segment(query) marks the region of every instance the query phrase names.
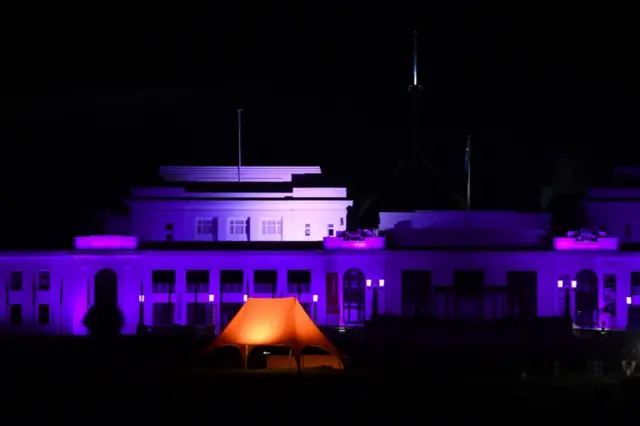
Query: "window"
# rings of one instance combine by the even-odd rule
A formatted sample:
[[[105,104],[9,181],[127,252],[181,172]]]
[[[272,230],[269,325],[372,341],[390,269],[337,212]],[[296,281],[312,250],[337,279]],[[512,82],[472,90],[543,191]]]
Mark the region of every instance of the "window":
[[[10,283],[10,290],[14,291],[18,291],[23,290],[23,275],[22,271],[13,271],[11,272]]]
[[[175,270],[152,270],[152,293],[175,293],[176,274]]]
[[[168,242],[172,242],[174,239],[174,227],[173,223],[169,223],[165,224],[165,240]]]
[[[50,272],[48,271],[40,271],[38,272],[37,281],[37,287],[39,291],[46,291],[50,290]]]
[[[631,286],[630,290],[631,296],[636,296],[640,295],[640,272],[631,272]]]
[[[615,274],[605,274],[604,277],[604,312],[612,316],[616,316],[617,312],[616,306],[617,292],[617,282]]]
[[[187,305],[187,325],[194,326],[207,326],[212,325],[212,309],[210,303],[202,303],[189,302]]]
[[[153,303],[153,326],[170,326],[174,325],[175,303]]]
[[[328,235],[329,237],[333,237],[335,232],[334,229],[334,225],[332,224],[328,224]]]
[[[220,306],[220,326],[223,330],[230,321],[231,321],[244,305],[243,303],[234,303],[222,302]]]
[[[229,221],[229,234],[232,235],[246,235],[246,220],[242,219],[232,219],[230,220]]]
[[[343,318],[346,324],[362,324],[365,320],[365,304],[366,298],[365,294],[366,280],[364,273],[360,269],[353,268],[346,271],[343,277]]]
[[[197,219],[196,222],[196,231],[197,235],[212,235],[213,233],[213,220],[211,219]]]
[[[304,294],[311,293],[311,270],[289,270],[287,276],[287,289],[288,293],[299,294]]]
[[[506,279],[507,301],[507,313],[510,317],[523,320],[530,320],[535,319],[538,315],[538,280],[536,271],[507,271]]]
[[[242,294],[244,291],[244,274],[243,270],[220,270],[220,277],[221,293],[229,293]]]
[[[207,270],[188,270],[186,273],[186,277],[187,293],[209,293],[210,276],[210,272]]]
[[[311,225],[309,224],[305,224],[305,236],[307,237],[311,236]]]
[[[267,219],[262,221],[261,227],[262,235],[281,235],[282,231],[282,221],[278,219]]]
[[[277,289],[277,270],[255,270],[253,279],[254,283],[254,292],[257,294],[270,294],[273,296],[275,296]]]
[[[310,318],[314,319],[315,320],[313,317],[313,312],[312,303],[311,303],[305,302],[307,303],[300,303],[304,310]]]
[[[22,313],[22,305],[18,304],[12,304],[10,307],[10,321],[11,325],[21,325],[23,320]]]
[[[453,285],[454,297],[454,315],[457,320],[479,320],[483,318],[484,314],[484,271],[480,270],[456,270],[454,273],[454,281]]]
[[[424,270],[402,270],[402,315],[410,317],[415,316],[423,316],[430,313],[432,292],[431,272]]]
[[[46,304],[40,304],[38,307],[38,325],[49,325],[50,323],[50,305]]]

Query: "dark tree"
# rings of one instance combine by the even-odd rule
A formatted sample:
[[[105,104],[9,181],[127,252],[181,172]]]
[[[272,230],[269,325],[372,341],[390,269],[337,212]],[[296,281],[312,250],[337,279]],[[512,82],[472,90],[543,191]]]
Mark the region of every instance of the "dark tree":
[[[102,339],[108,339],[118,336],[121,332],[124,325],[124,316],[121,310],[117,306],[107,305],[93,305],[86,314],[83,320],[83,324],[89,331],[91,336]]]

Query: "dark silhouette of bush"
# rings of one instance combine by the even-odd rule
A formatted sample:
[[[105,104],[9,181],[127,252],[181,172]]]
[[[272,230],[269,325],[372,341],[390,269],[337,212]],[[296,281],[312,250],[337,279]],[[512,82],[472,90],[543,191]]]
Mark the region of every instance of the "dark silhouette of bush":
[[[112,338],[120,335],[124,325],[124,316],[119,307],[113,306],[93,305],[86,314],[83,320],[83,325],[88,329],[91,336],[103,339]]]

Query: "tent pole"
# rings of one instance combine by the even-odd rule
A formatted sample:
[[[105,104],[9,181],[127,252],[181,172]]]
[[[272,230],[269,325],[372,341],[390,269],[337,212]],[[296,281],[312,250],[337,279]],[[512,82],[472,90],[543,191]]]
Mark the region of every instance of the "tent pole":
[[[249,350],[248,345],[249,344],[245,345],[245,349],[244,364],[244,369],[247,370],[248,368],[248,356]]]

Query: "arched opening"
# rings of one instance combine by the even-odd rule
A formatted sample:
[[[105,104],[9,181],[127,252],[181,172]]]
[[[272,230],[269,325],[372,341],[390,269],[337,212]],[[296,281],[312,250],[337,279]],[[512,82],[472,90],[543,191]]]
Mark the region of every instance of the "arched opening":
[[[102,269],[97,272],[94,278],[94,305],[114,307],[118,305],[118,294],[117,296],[118,289],[117,274],[111,269]]]
[[[365,321],[366,279],[364,274],[360,269],[353,268],[346,271],[343,277],[343,319],[346,324],[361,324]]]
[[[288,346],[282,345],[276,345],[274,346],[257,346],[250,349],[247,361],[247,367],[250,369],[266,369],[289,370],[296,370],[298,367],[292,351]],[[306,346],[302,349],[301,356],[301,369],[342,369],[342,360],[321,347],[313,346]]]
[[[211,367],[217,369],[240,369],[244,367],[243,355],[241,349],[235,345],[225,345],[205,353],[204,356],[204,362],[207,367]]]
[[[575,289],[575,300],[574,321],[577,326],[593,327],[598,324],[598,278],[596,273],[591,270],[581,270],[576,276],[577,285]]]

